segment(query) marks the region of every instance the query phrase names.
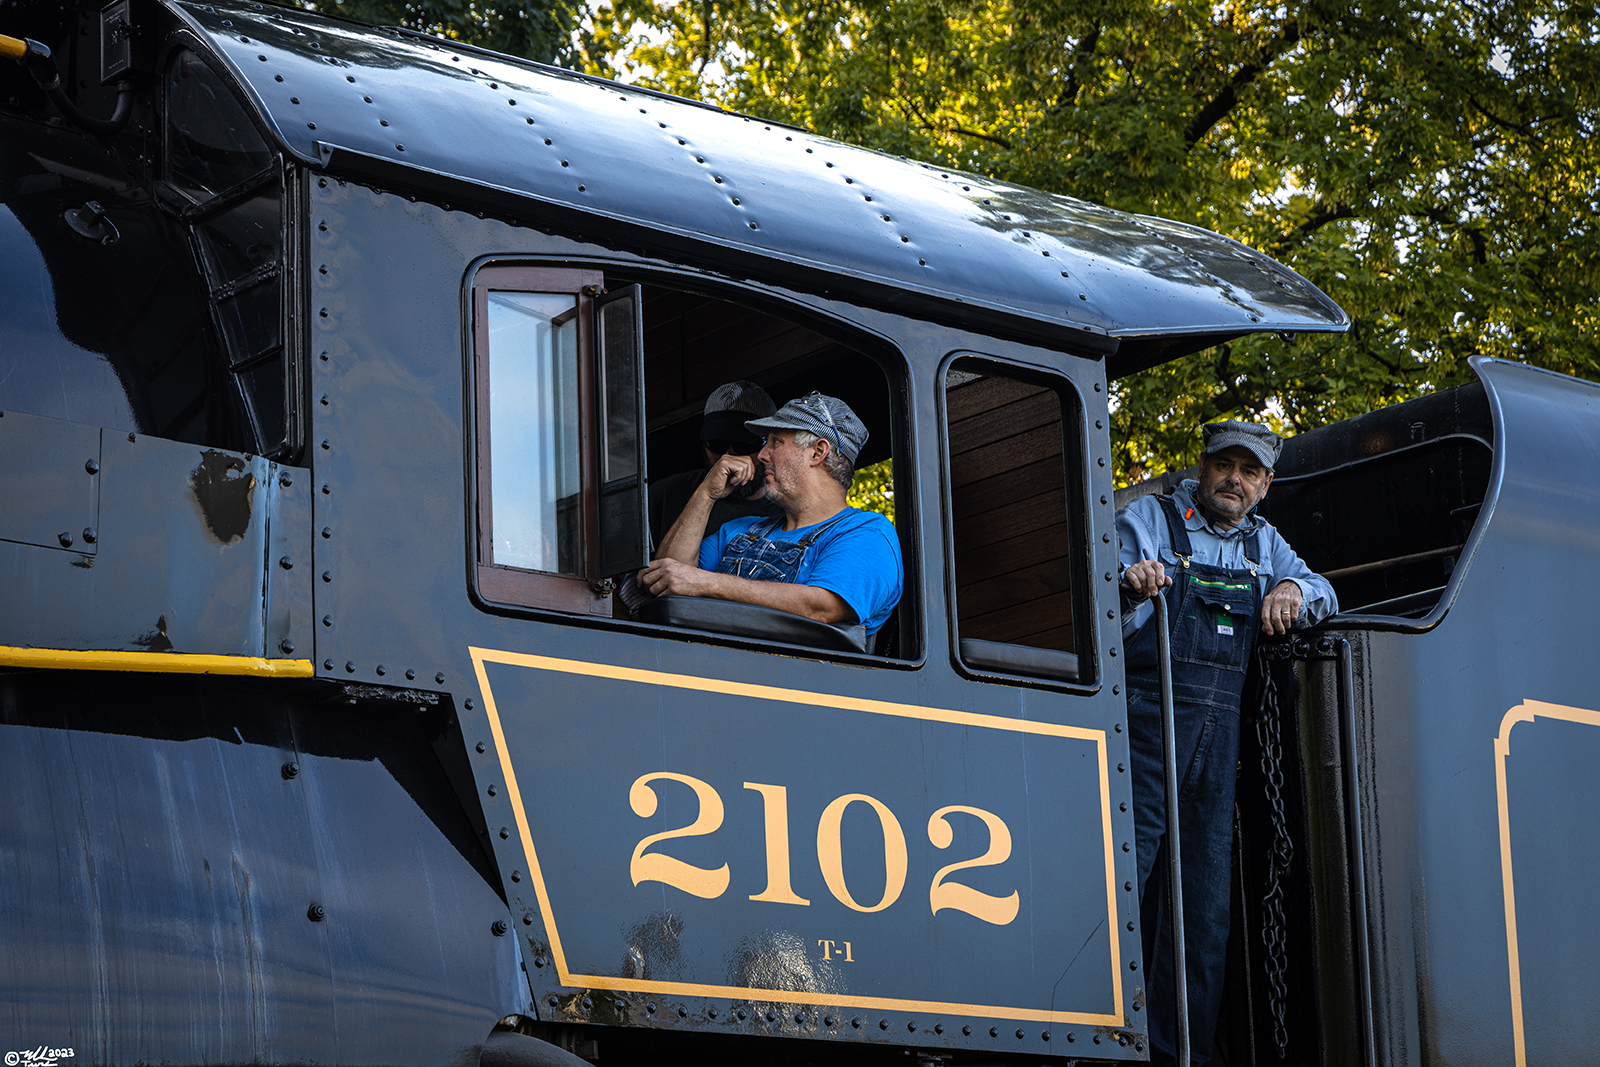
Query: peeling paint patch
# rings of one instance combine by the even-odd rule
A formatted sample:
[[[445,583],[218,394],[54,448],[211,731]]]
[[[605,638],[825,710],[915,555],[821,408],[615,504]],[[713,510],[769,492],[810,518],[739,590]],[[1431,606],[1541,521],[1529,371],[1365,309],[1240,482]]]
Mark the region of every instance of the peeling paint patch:
[[[190,475],[190,491],[210,535],[219,543],[225,545],[241,539],[248,529],[251,521],[252,496],[256,483],[255,474],[246,470],[245,460],[238,456],[214,450],[202,451],[200,464]]]

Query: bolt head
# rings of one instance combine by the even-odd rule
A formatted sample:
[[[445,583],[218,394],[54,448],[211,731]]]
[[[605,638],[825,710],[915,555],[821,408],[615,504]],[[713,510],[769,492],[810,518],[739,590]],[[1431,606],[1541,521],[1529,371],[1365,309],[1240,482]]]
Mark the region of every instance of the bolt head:
[[[62,547],[71,547],[74,541],[72,534],[68,532],[63,532],[58,535],[58,540]]]
[[[291,780],[298,776],[300,769],[297,762],[292,761],[284,763],[281,770],[283,778],[287,780]]]
[[[288,488],[292,486],[293,482],[292,476],[287,472],[280,473],[279,483],[281,487]]]
[[[89,459],[85,464],[85,470],[90,475],[94,475],[98,473],[100,466],[98,462],[93,459]]]
[[[503,936],[508,932],[509,926],[503,919],[496,919],[491,927],[493,935],[498,937]]]
[[[97,531],[92,527],[86,527],[82,533],[83,540],[87,544],[95,544],[97,541]]]
[[[278,643],[281,651],[286,654],[291,654],[295,651],[295,646],[292,640],[285,638]]]
[[[318,903],[312,903],[307,910],[307,916],[310,921],[315,922],[320,922],[324,920],[326,914],[324,908]]]

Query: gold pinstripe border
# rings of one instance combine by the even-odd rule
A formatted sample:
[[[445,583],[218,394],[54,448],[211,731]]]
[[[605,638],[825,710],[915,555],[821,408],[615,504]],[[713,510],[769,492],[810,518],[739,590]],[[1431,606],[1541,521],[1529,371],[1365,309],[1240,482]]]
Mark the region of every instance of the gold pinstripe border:
[[[82,651],[0,646],[0,666],[58,669],[263,676],[276,677],[311,678],[315,674],[311,661],[223,655],[119,651]]]
[[[1600,712],[1530,700],[1526,700],[1506,712],[1494,743],[1501,859],[1515,1058],[1516,1067],[1526,1067],[1526,1050],[1511,843],[1507,779],[1507,762],[1511,729],[1520,722],[1533,722],[1538,716],[1583,724],[1600,726]]]
[[[469,647],[509,799],[512,806],[537,899],[546,920],[552,958],[562,985],[605,989],[737,999],[757,998],[789,1003],[972,1015],[1028,1021],[1117,1026],[1125,1025],[1115,879],[1106,731],[966,712],[588,662]],[[574,974],[568,968],[526,811],[486,670],[489,663],[803,705],[1090,741],[1097,745],[1108,927],[1110,938],[1113,1011],[1107,1014],[803,992]]]

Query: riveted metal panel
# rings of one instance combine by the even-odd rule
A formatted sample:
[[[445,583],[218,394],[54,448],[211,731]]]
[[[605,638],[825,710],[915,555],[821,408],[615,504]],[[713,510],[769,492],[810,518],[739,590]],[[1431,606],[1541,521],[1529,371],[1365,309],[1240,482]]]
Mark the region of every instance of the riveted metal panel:
[[[856,148],[784,126],[418,35],[383,32],[290,9],[234,3],[180,3],[176,9],[224,55],[287,150],[304,160],[355,177],[521,218],[540,218],[683,254],[739,261],[746,270],[821,272],[893,298],[926,297],[958,314],[1003,316],[1055,330],[1064,343],[1103,353],[1115,350],[1106,338],[1169,339],[1165,345],[1131,344],[1132,359],[1176,354],[1175,337],[1217,338],[1260,330],[1341,331],[1349,324],[1337,306],[1299,275],[1234,241],[1196,228]]]
[[[497,1019],[528,1010],[514,939],[495,930],[507,918],[478,837],[431,745],[457,738],[448,706],[385,701],[329,704],[316,686],[176,676],[37,671],[0,676],[0,749],[8,755],[0,790],[0,983],[9,1009],[0,1025],[0,1050],[71,1049],[60,1063],[473,1063]]]
[[[24,515],[34,499],[60,509],[72,494],[50,492],[30,481],[29,468],[10,459],[31,449],[65,450],[74,458],[56,477],[94,483],[98,518],[72,520],[93,527],[94,544],[85,544],[81,525],[71,549],[0,541],[0,644],[24,647],[169,652],[288,658],[285,641],[304,659],[310,644],[310,481],[307,471],[280,466],[263,458],[53,420],[6,415],[16,451],[8,451],[0,485]],[[88,475],[81,457],[91,441],[97,474]],[[51,530],[67,519],[53,516]]]
[[[474,547],[468,288],[474,264],[506,261],[572,265],[716,290],[878,340],[895,357],[897,513],[918,598],[933,614],[946,577],[940,530],[937,367],[953,351],[979,352],[1064,375],[1083,399],[1078,434],[1090,469],[1083,508],[1104,529],[1111,520],[1102,364],[688,270],[327,178],[311,182],[310,287],[317,671],[321,679],[413,687],[457,702],[472,777],[543,1021],[733,1035],[802,1037],[810,1041],[1139,1059],[1144,1029],[1132,878],[1130,803],[1115,621],[1094,611],[1095,684],[1073,687],[962,678],[953,666],[947,628],[914,617],[912,660],[777,654],[757,641],[701,639],[631,621],[477,605],[468,594]],[[914,860],[899,898],[880,914],[857,913],[827,888],[816,848],[822,810],[849,792],[873,796],[895,814]],[[661,769],[703,779],[723,797],[727,816],[702,867],[727,863],[738,879],[713,904],[629,874],[630,855],[643,837],[679,825],[689,789],[664,783],[658,813],[646,819],[630,806],[631,782]],[[1017,890],[1020,916],[1002,925],[931,905],[931,883],[940,866],[980,856],[986,848],[978,816],[950,815],[956,837],[947,854],[929,839],[929,817],[950,804],[992,811],[1009,827],[1014,852],[980,890],[1002,899]],[[750,901],[766,868],[761,795],[745,781],[790,789],[795,891],[809,906]],[[858,904],[876,901],[871,808],[856,801],[845,815],[840,861]],[[1095,585],[1116,567],[1110,543],[1091,539]],[[552,950],[556,936],[572,949],[563,971]],[[858,711],[861,704],[908,709],[904,716]],[[879,956],[855,957],[858,929]],[[836,961],[826,940],[853,956]],[[530,865],[540,861],[545,899]],[[720,682],[761,689],[715,690]]]
[[[99,511],[101,442],[100,428],[12,412],[0,414],[0,455],[5,459],[7,487],[5,507],[0,509],[0,541],[94,555],[98,550],[97,516]]]

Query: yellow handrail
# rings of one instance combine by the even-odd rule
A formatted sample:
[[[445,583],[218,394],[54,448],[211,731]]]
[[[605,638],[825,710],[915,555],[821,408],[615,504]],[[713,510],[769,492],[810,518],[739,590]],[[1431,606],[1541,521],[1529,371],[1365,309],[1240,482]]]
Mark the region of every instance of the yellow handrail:
[[[27,54],[28,46],[26,41],[0,34],[0,56],[20,60]]]

